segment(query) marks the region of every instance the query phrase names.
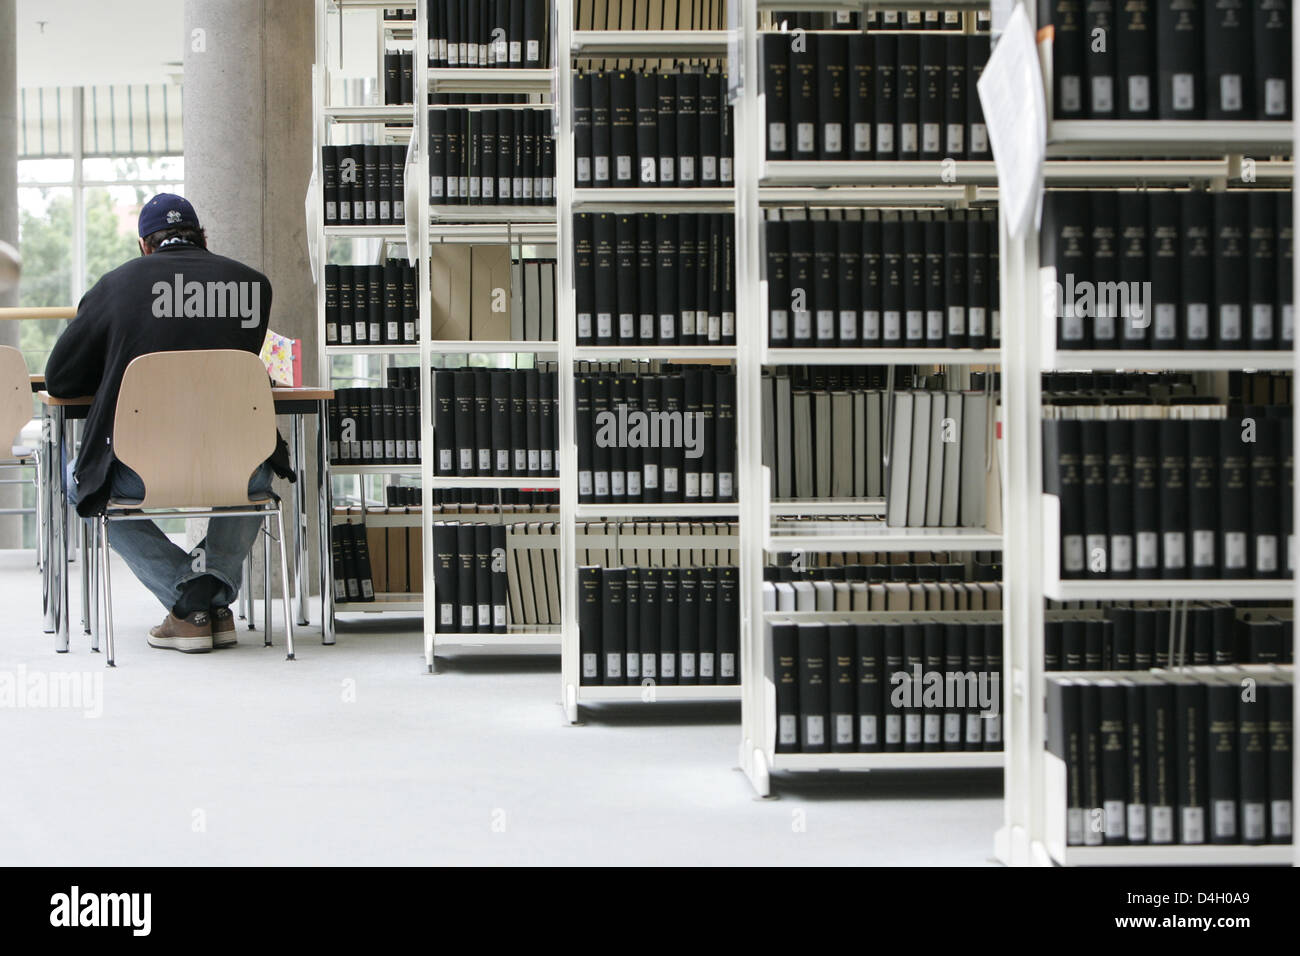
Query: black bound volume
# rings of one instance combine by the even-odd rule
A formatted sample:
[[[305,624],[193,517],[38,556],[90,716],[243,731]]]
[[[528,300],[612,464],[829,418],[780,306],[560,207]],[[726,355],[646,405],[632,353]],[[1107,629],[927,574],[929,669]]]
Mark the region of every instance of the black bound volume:
[[[885,160],[898,158],[897,124],[898,120],[898,37],[882,33],[877,33],[869,37],[873,45],[874,76],[875,80],[873,106],[875,130],[874,159]]]
[[[1060,536],[1061,540],[1060,571],[1062,578],[1078,578],[1085,574],[1084,524],[1081,435],[1078,420],[1045,420],[1043,424],[1044,492],[1056,496],[1060,502]]]
[[[800,627],[795,624],[780,623],[771,625],[771,633],[773,652],[773,680],[776,698],[776,730],[775,753],[795,753],[800,751]]]
[[[1246,194],[1224,192],[1213,195],[1213,223],[1214,343],[1220,349],[1239,349],[1245,346],[1245,316],[1249,295],[1249,266],[1247,256],[1248,208]]]
[[[1148,256],[1151,284],[1149,328],[1146,334],[1146,341],[1152,349],[1172,349],[1181,348],[1180,318],[1179,313],[1182,297],[1181,254],[1184,237],[1180,225],[1180,200],[1178,194],[1171,191],[1155,191],[1148,195]],[[1208,319],[1201,324],[1208,330]]]
[[[847,158],[848,148],[844,133],[844,123],[847,115],[848,87],[848,39],[842,35],[826,34],[817,37],[817,73],[815,77],[817,104],[817,159],[822,160],[841,160]]]
[[[593,142],[591,84],[588,74],[580,72],[573,72],[573,111],[572,115],[573,133],[573,146],[575,158],[575,187],[580,188],[588,188],[593,186],[592,169],[592,146]]]
[[[1170,418],[1159,422],[1159,503],[1161,542],[1161,576],[1168,578],[1183,578],[1188,576],[1188,556],[1187,541],[1189,526],[1188,510],[1189,498],[1187,484],[1187,422]]]
[[[1254,109],[1256,118],[1267,120],[1286,120],[1291,118],[1292,78],[1291,34],[1292,3],[1287,0],[1253,0],[1251,12],[1253,35]]]
[[[829,713],[829,644],[828,625],[821,623],[798,625],[799,727],[802,745],[801,750],[806,753],[824,753],[830,751],[830,742],[827,732]]]
[[[945,38],[936,33],[920,37],[920,154],[922,159],[939,159],[950,155],[945,150],[944,120],[947,101],[945,51]]]
[[[921,88],[920,65],[920,39],[916,34],[902,33],[897,38],[897,49],[896,72],[898,112],[898,158],[904,160],[920,158],[920,110]]]
[[[1217,556],[1220,564],[1220,573],[1223,578],[1250,578],[1251,484],[1252,480],[1250,451],[1251,445],[1245,441],[1248,426],[1241,419],[1229,418],[1217,422],[1218,442],[1219,547]]]
[[[1204,118],[1204,26],[1201,0],[1158,0],[1156,15],[1157,34],[1156,39],[1158,74],[1158,119],[1194,120]]]
[[[602,568],[593,566],[578,567],[578,606],[580,649],[580,681],[584,684],[602,684],[603,673],[601,664],[603,607],[602,602]]]
[[[1115,48],[1117,115],[1119,119],[1152,119],[1155,111],[1156,65],[1154,0],[1125,0],[1118,4],[1116,31],[1114,35]]]
[[[1212,579],[1218,578],[1217,542],[1219,523],[1218,455],[1219,441],[1219,422],[1194,420],[1187,423],[1188,500],[1190,565],[1190,577]]]
[[[1248,213],[1247,253],[1248,263],[1247,343],[1251,349],[1270,349],[1276,346],[1277,243],[1275,218],[1276,202],[1275,196],[1263,191],[1247,193]]]
[[[1253,100],[1254,92],[1254,57],[1252,47],[1251,0],[1211,0],[1204,3],[1205,71],[1205,118],[1209,120],[1242,120],[1254,118]]]
[[[658,96],[657,88],[658,78],[655,74],[642,72],[635,76],[635,111],[637,168],[634,173],[638,184],[643,187],[655,187],[658,182],[659,139]]]
[[[1086,104],[1084,92],[1085,59],[1084,18],[1084,0],[1039,0],[1038,21],[1040,28],[1050,27],[1052,31],[1052,67],[1054,80],[1053,99],[1053,115],[1055,119],[1086,119]]]
[[[790,158],[787,124],[789,116],[789,36],[779,33],[763,33],[760,45],[762,61],[764,105],[766,120],[766,134],[765,139],[768,158],[772,160],[785,160]]]
[[[1089,39],[1085,49],[1085,68],[1088,117],[1095,120],[1115,118],[1116,112],[1115,82],[1116,78],[1116,52],[1115,47],[1119,32],[1116,21],[1117,0],[1085,0],[1084,36]],[[1093,40],[1099,35],[1111,41],[1098,43]]]

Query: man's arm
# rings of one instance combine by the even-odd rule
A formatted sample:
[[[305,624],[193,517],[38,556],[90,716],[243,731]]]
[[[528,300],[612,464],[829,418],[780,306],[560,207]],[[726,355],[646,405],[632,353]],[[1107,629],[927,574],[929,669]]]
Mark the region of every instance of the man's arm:
[[[79,304],[77,314],[57,341],[47,361],[45,370],[46,390],[55,397],[75,397],[95,394],[103,376],[106,338],[105,331],[106,319],[102,312],[102,282],[85,294]]]

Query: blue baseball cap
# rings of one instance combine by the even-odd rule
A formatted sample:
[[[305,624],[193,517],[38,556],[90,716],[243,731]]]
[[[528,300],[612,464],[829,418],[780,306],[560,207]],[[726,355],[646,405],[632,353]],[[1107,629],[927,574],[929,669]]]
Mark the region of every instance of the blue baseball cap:
[[[184,225],[200,228],[200,222],[191,203],[179,195],[168,193],[160,193],[149,200],[142,208],[139,215],[138,226],[139,237],[143,238],[161,230]]]

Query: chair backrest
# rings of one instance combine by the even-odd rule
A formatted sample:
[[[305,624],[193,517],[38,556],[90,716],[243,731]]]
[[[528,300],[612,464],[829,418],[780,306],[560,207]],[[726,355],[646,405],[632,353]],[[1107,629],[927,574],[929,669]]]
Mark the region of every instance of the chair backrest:
[[[276,441],[273,400],[266,368],[256,354],[237,350],[198,350],[152,353],[137,357],[126,367],[116,408],[113,440],[116,457],[139,474],[146,490],[141,508],[221,507],[248,504],[248,482],[253,471],[274,452]]]
[[[18,349],[4,345],[0,350],[0,458],[9,458],[11,448],[18,443],[18,438],[22,428],[33,418],[32,392],[29,373],[24,357]]]

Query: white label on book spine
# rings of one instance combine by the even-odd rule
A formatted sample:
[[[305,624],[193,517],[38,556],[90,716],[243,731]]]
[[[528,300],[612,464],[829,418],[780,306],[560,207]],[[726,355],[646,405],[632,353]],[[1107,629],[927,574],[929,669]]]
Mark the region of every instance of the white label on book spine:
[[[701,182],[717,182],[717,156],[701,156]]]
[[[528,470],[528,466],[527,451],[523,449],[514,449],[515,470],[523,472]]]
[[[717,491],[718,497],[724,500],[728,500],[732,498],[734,494],[733,483],[733,473],[729,472],[717,472]]]
[[[625,472],[620,470],[615,470],[610,474],[611,492],[612,496],[622,497],[626,494],[625,485]]]
[[[1288,343],[1293,342],[1294,338],[1294,309],[1292,304],[1283,304],[1281,310],[1280,337],[1282,341]]]
[[[816,313],[816,337],[818,341],[833,341],[835,338],[835,316],[833,310],[818,310]]]
[[[391,219],[391,211],[390,202],[382,200],[378,203],[379,217],[382,220]]]
[[[989,152],[989,146],[986,123],[974,123],[971,125],[970,148],[971,154],[982,154]]]
[[[1221,108],[1226,112],[1232,112],[1241,111],[1243,107],[1243,80],[1241,74],[1223,74],[1220,78],[1220,92]]]
[[[919,126],[915,123],[900,123],[900,153],[914,153],[919,151]]]
[[[479,471],[489,472],[492,466],[491,459],[491,449],[478,449],[479,465]]]
[[[632,159],[630,155],[618,155],[615,157],[616,179],[621,182],[631,181],[632,177]]]
[[[536,40],[527,40],[527,63],[535,65],[540,63],[540,41]]]
[[[1146,804],[1128,804],[1126,808],[1127,818],[1126,822],[1128,838],[1135,843],[1146,842]]]
[[[1192,531],[1192,562],[1194,567],[1209,567],[1215,565],[1215,531],[1201,529]]]
[[[584,496],[589,496],[593,494],[593,479],[591,471],[579,471],[578,475],[579,493]]]
[[[679,489],[678,475],[679,473],[678,469],[674,467],[665,467],[663,470],[663,489],[665,493],[677,493]]]
[[[925,714],[923,721],[923,739],[925,743],[941,743],[942,718],[942,714]]]
[[[713,472],[700,472],[700,497],[707,499],[712,499],[714,495],[715,476]]]
[[[453,605],[449,603],[443,603],[439,605],[439,622],[441,626],[450,626],[454,623]]]
[[[1186,564],[1185,543],[1185,533],[1180,531],[1163,532],[1162,538],[1163,550],[1163,567],[1171,570],[1184,568]]]
[[[495,198],[494,193],[495,177],[485,176],[481,178],[481,193],[484,199],[489,199]]]
[[[870,123],[866,122],[858,122],[853,124],[853,148],[854,152],[861,153],[870,152],[872,148],[872,128]]]
[[[1199,844],[1205,842],[1204,817],[1204,808],[1198,806],[1180,807],[1181,833],[1181,844]]]
[[[1113,78],[1109,76],[1092,77],[1091,87],[1092,101],[1092,111],[1096,113],[1110,113],[1114,111],[1113,92]]]
[[[795,152],[806,153],[813,152],[815,148],[815,124],[811,122],[801,122],[795,124],[796,140]]]
[[[1111,535],[1110,540],[1110,570],[1119,573],[1127,573],[1132,571],[1133,553],[1132,555],[1133,544],[1132,535]]]
[[[885,744],[901,743],[902,739],[901,734],[901,726],[902,722],[901,715],[885,715]]]
[[[926,329],[925,331],[927,340],[943,342],[944,334],[944,314],[942,310],[929,310],[925,312],[926,318]]]
[[[641,485],[641,475],[639,471],[628,471],[626,475],[627,494],[634,497],[638,497],[642,494]]]
[[[1219,335],[1222,340],[1231,341],[1239,340],[1242,335],[1242,323],[1241,306],[1237,304],[1222,304],[1219,309]],[[1189,328],[1189,338],[1193,337]]]
[[[860,715],[859,722],[859,745],[876,745],[878,742],[878,718],[874,715]]]
[[[612,313],[598,313],[596,318],[597,334],[597,338],[613,338],[613,318]]]
[[[1074,75],[1062,75],[1057,77],[1062,112],[1076,112],[1081,111],[1083,106],[1082,97],[1082,86],[1081,77]]]
[[[925,314],[923,310],[907,310],[905,314],[906,316],[906,337],[908,341],[920,341],[924,339],[925,330],[924,323],[924,318]]]
[[[1226,838],[1235,838],[1236,834],[1237,804],[1236,800],[1214,800],[1212,806],[1212,824],[1214,836],[1221,839]]]
[[[373,222],[376,218],[376,202],[373,200],[367,200],[365,203],[365,218],[369,221]]]
[[[325,214],[327,223],[332,222],[337,220],[337,203],[333,201],[329,201],[325,203]]]
[[[1068,808],[1067,813],[1067,845],[1082,845],[1084,841],[1084,811],[1080,808]]]
[[[1137,568],[1141,570],[1147,570],[1159,568],[1159,556],[1158,533],[1151,531],[1141,531],[1136,534],[1137,554]]]
[[[1255,547],[1256,551],[1255,572],[1260,573],[1274,573],[1278,568],[1278,537],[1274,534],[1261,534],[1255,536]]]
[[[661,653],[659,664],[659,676],[665,680],[676,677],[675,654],[671,653]]]
[[[841,341],[852,342],[856,341],[857,337],[857,312],[853,309],[841,310],[839,314],[839,320],[840,324],[839,335]]]
[[[669,183],[673,181],[674,175],[674,158],[670,157],[660,157],[659,161],[660,179],[662,182]]]
[[[609,475],[607,471],[596,471],[594,474],[595,496],[600,497],[608,497],[609,493]]]
[[[992,743],[1001,743],[1001,737],[1002,719],[1001,715],[992,715],[986,718],[976,718],[983,719],[985,723],[984,732],[985,741]]]
[[[1287,107],[1287,94],[1288,80],[1280,78],[1268,78],[1265,82],[1265,90],[1264,103],[1266,115],[1279,117],[1285,114]]]
[[[733,167],[733,161],[731,157],[719,157],[719,178],[721,183],[726,184],[734,182]]]
[[[922,722],[920,714],[909,714],[904,714],[904,743],[922,743]]]
[[[1190,111],[1196,108],[1194,91],[1195,87],[1195,75],[1190,73],[1177,73],[1172,76],[1173,110],[1181,112]]]
[[[1241,805],[1241,816],[1242,824],[1241,839],[1248,841],[1258,842],[1266,839],[1266,824],[1265,805],[1261,802],[1249,802],[1243,801]]]
[[[641,676],[645,679],[654,679],[656,675],[656,659],[657,655],[652,653],[643,653],[641,656]]]
[[[522,53],[523,49],[521,41],[516,40],[509,43],[509,62],[517,64],[522,63]]]
[[[692,652],[679,652],[680,664],[680,672],[679,676],[682,678],[693,678],[697,677],[696,668],[696,654]]]
[[[1150,811],[1150,842],[1154,844],[1165,844],[1172,843],[1174,839],[1174,823],[1173,808],[1169,806],[1151,806]]]
[[[880,312],[875,310],[864,310],[862,313],[862,337],[864,341],[870,342],[879,340],[881,335],[880,318]]]
[[[595,181],[599,183],[603,182],[608,184],[610,177],[609,156],[596,156],[594,159]]]
[[[964,151],[964,126],[960,123],[949,123],[946,128],[947,153],[951,154],[958,154]]]
[[[943,741],[946,743],[961,743],[961,721],[962,715],[959,713],[948,713],[943,715]]]
[[[474,470],[473,449],[467,448],[461,448],[459,458],[459,465],[461,469],[467,472]]]
[[[922,125],[922,150],[927,153],[937,153],[941,151],[942,142],[941,135],[942,125],[938,123],[927,123]]]
[[[1065,535],[1063,539],[1063,567],[1066,572],[1082,572],[1085,564],[1085,554],[1084,539],[1082,535]]]
[[[622,655],[617,653],[606,653],[606,677],[619,678],[622,676],[621,662]]]
[[[721,315],[721,337],[728,338],[735,336],[735,312],[723,311]]]
[[[770,310],[770,338],[775,342],[789,341],[789,328],[788,313],[784,310],[775,310]]]
[[[1105,801],[1103,805],[1105,836],[1110,839],[1123,839],[1125,835],[1125,803],[1121,800]]]
[[[493,605],[493,626],[499,628],[503,628],[507,626],[506,611],[506,605]]]
[[[821,715],[805,715],[805,725],[804,746],[817,746],[825,744],[825,729],[824,724],[825,718]]]
[[[735,675],[735,654],[731,652],[721,652],[719,655],[720,662],[719,667],[719,676],[725,678],[733,678]]]
[[[675,336],[675,320],[676,318],[674,314],[660,314],[660,337],[667,341],[671,341]]]
[[[784,745],[798,745],[798,732],[797,715],[783,714],[778,716],[778,743]]]
[[[586,338],[592,336],[592,314],[588,312],[579,312],[577,315],[577,333],[580,338]]]
[[[961,306],[950,306],[948,309],[947,332],[952,335],[964,335],[966,331],[966,309]]]
[[[591,159],[588,157],[579,157],[576,161],[576,180],[578,184],[590,184],[591,180]]]
[[[1157,303],[1155,309],[1154,338],[1158,341],[1171,341],[1177,336],[1177,310],[1175,305],[1167,303]],[[1191,307],[1189,305],[1189,319]]]
[[[1247,536],[1245,532],[1232,532],[1224,531],[1224,551],[1223,560],[1225,569],[1238,570],[1246,568],[1247,564]]]
[[[1104,819],[1104,812],[1100,806],[1093,808],[1085,808],[1083,812],[1088,823],[1084,830],[1084,845],[1092,846],[1103,844],[1103,830],[1098,824],[1098,815]]]
[[[499,176],[497,189],[499,200],[507,200],[512,198],[512,190],[513,178],[508,176]]]
[[[826,152],[836,153],[842,151],[843,141],[842,124],[837,122],[823,124],[823,145]]]
[[[683,184],[693,183],[695,179],[695,174],[694,157],[688,156],[681,156],[679,166],[679,181]]]
[[[683,336],[692,336],[696,334],[696,314],[694,310],[687,310],[680,313],[680,331]]]
[[[809,339],[812,335],[812,324],[811,313],[804,311],[794,311],[794,339]]]
[[[540,457],[539,450],[534,450],[530,449],[527,454],[527,470],[530,472],[536,472],[540,471]]]
[[[582,658],[582,677],[585,678],[593,679],[598,677],[598,655],[594,653],[583,653]]]
[[[465,605],[461,607],[461,625],[462,629],[471,633],[475,626],[474,615],[474,605]]]
[[[619,313],[619,333],[621,338],[627,339],[631,339],[635,337],[636,330],[635,323],[635,317],[633,313]]]
[[[700,494],[699,472],[687,472],[685,475],[685,497],[688,499],[698,499]]]
[[[644,487],[648,490],[653,490],[658,488],[658,469],[657,465],[649,463],[644,463],[643,468],[643,477]]]
[[[637,679],[640,677],[640,655],[637,653],[628,653],[626,659],[626,674],[628,678]]]
[[[876,149],[877,153],[892,153],[894,150],[894,124],[890,123],[878,123],[876,126]]]
[[[776,153],[784,152],[786,149],[786,124],[783,122],[769,122],[768,127],[769,153]]]
[[[1272,838],[1285,839],[1290,838],[1292,832],[1291,821],[1292,800],[1272,800],[1270,804],[1270,818],[1272,822]]]
[[[1151,103],[1150,94],[1150,78],[1145,75],[1133,75],[1128,78],[1128,112],[1149,112]]]
[[[902,313],[894,310],[887,310],[883,312],[883,339],[887,342],[901,340],[902,336]]]
[[[486,628],[491,627],[491,605],[478,605],[478,624],[480,628]]]
[[[1271,340],[1273,336],[1273,307],[1269,304],[1254,304],[1251,308],[1251,336],[1253,340]]]
[[[834,742],[838,745],[854,745],[854,714],[835,714],[834,719]]]

